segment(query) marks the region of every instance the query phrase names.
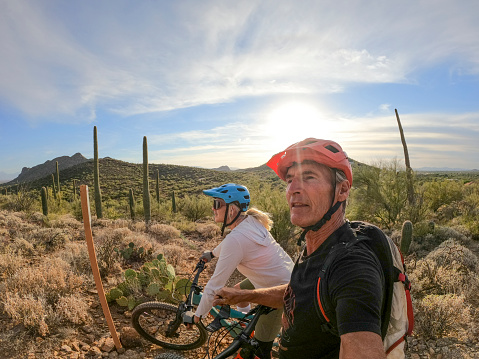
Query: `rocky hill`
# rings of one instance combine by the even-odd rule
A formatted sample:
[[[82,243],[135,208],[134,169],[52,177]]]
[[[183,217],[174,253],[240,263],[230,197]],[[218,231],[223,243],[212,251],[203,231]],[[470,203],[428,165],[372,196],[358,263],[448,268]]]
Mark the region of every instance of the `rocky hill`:
[[[37,165],[31,168],[23,167],[22,171],[18,177],[8,183],[9,184],[13,184],[29,182],[48,176],[56,171],[56,161],[61,169],[65,169],[88,161],[81,153],[77,153],[70,157],[68,156],[63,156],[52,159],[54,160],[49,160],[42,164]]]

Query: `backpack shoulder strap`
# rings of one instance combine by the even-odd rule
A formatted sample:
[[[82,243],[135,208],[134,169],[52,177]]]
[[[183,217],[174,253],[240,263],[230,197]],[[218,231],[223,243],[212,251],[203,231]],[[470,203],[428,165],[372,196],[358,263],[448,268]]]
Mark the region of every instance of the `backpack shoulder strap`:
[[[329,269],[336,260],[347,253],[350,248],[362,240],[361,238],[356,238],[352,241],[346,242],[339,242],[332,246],[319,273],[316,288],[316,295],[317,304],[315,308],[318,316],[323,323],[321,327],[323,332],[330,332],[335,335],[338,335],[337,328],[335,321],[335,317],[329,295],[326,280]]]

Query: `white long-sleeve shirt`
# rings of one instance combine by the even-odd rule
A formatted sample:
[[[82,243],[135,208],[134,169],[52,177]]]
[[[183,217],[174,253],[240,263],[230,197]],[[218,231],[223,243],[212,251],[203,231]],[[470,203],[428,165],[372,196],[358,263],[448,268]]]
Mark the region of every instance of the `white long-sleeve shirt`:
[[[238,226],[233,229],[213,251],[214,256],[219,258],[213,275],[204,288],[203,295],[195,314],[200,317],[206,315],[212,307],[212,303],[216,292],[224,286],[231,275],[236,269],[251,281],[255,288],[266,288],[289,283],[290,277],[294,264],[289,256],[275,240],[264,226],[252,216],[247,216]]]

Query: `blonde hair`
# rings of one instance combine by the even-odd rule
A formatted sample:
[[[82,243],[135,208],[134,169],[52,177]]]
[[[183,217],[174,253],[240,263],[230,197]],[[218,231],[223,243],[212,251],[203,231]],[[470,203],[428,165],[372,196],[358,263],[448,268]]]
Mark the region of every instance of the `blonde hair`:
[[[262,211],[254,207],[253,207],[249,209],[248,209],[245,214],[249,216],[251,216],[257,220],[269,231],[270,231],[273,225],[273,222],[271,218],[270,219],[270,214]]]

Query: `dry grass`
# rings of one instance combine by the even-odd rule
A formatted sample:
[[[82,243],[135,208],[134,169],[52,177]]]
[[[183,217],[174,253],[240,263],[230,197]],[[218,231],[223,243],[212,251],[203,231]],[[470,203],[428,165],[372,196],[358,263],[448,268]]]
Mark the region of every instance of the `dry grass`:
[[[9,350],[7,357],[12,358],[15,352],[21,353],[18,358],[27,358],[26,351],[40,350],[45,358],[53,357],[61,344],[59,338],[82,335],[81,327],[91,322],[99,307],[90,307],[90,294],[86,291],[94,288],[89,259],[82,224],[71,216],[59,216],[46,222],[41,214],[30,214],[0,211],[0,307],[5,325],[0,330],[0,350]],[[425,256],[410,255],[408,266],[412,282],[417,324],[416,334],[423,337],[454,336],[460,338],[470,338],[477,334],[479,315],[477,311],[477,294],[479,290],[478,259],[475,253],[468,249],[468,238],[453,229],[437,227],[435,233],[430,233],[414,246]],[[97,257],[106,287],[117,284],[125,269],[139,265],[161,253],[165,255],[167,262],[172,264],[180,276],[189,275],[203,250],[212,250],[220,241],[220,229],[214,222],[202,221],[197,223],[178,220],[169,224],[152,222],[147,226],[144,221],[93,219],[92,225]],[[143,262],[133,263],[123,259],[113,250],[126,248],[131,241],[136,248],[143,247],[152,257],[143,257]],[[215,260],[207,268],[201,280],[203,286],[214,269]],[[204,356],[204,348],[189,352],[187,357],[196,358]],[[116,319],[125,326],[129,321],[118,311]],[[239,280],[240,275],[236,272],[229,285]],[[36,335],[44,336],[43,342],[35,342]]]
[[[170,225],[162,224],[152,224],[149,229],[149,233],[150,233],[160,242],[164,242],[169,240],[170,239],[179,238],[181,234],[180,230]]]

